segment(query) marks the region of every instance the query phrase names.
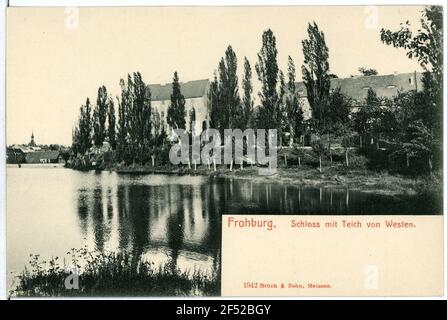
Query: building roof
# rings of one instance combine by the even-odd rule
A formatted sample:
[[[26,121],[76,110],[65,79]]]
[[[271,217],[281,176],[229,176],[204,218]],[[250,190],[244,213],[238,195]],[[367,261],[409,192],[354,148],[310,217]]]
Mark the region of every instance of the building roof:
[[[373,89],[379,97],[392,97],[397,95],[398,91],[422,90],[422,73],[416,73],[416,78],[414,72],[412,73],[407,73],[386,75],[362,76],[347,78],[331,78],[331,89],[340,88],[341,93],[357,101],[363,101],[367,96],[367,92],[369,88]],[[306,96],[306,89],[303,82],[299,82],[296,84],[298,92],[302,96]]]
[[[56,160],[60,154],[59,151],[49,150],[45,151],[39,151],[31,152],[26,154],[26,162],[35,163],[41,162],[40,161],[40,159],[43,159]]]
[[[185,98],[184,99],[201,97],[205,96],[209,81],[208,79],[199,80],[191,81],[184,83],[180,82],[181,92]],[[167,84],[163,85],[157,84],[152,84],[148,85],[151,93],[151,101],[169,100],[172,92],[172,84]]]
[[[396,95],[399,91],[422,90],[422,73],[407,73],[384,75],[362,76],[358,76],[347,78],[331,78],[331,89],[340,88],[341,92],[347,96],[358,102],[362,101],[366,98],[368,89],[371,88],[376,92],[378,96],[391,98]],[[201,80],[196,80],[183,83],[180,83],[182,93],[186,99],[191,98],[196,98],[205,96],[208,88],[209,79],[203,79]],[[163,85],[157,84],[153,84],[147,85],[151,92],[151,99],[154,101],[169,100],[172,92],[172,83]],[[296,82],[297,90],[302,97],[307,96],[306,90],[304,82]]]
[[[23,152],[24,153],[34,152],[35,150],[34,151],[33,147],[30,147],[26,145],[13,145],[8,148],[19,150]],[[34,148],[36,148],[35,146]]]

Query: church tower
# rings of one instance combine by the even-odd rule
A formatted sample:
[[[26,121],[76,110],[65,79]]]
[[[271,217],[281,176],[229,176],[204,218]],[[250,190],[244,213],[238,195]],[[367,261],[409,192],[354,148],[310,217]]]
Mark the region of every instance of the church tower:
[[[34,134],[32,130],[31,140],[29,144],[30,147],[35,147],[37,146],[34,139]]]

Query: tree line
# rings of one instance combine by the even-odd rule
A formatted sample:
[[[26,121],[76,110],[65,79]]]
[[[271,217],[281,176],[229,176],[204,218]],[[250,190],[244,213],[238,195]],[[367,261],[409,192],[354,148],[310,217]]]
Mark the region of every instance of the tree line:
[[[96,103],[93,108],[88,97],[86,103],[80,107],[80,114],[77,124],[73,131],[72,153],[74,157],[84,155],[90,151],[92,146],[100,149],[105,141],[109,143],[111,150],[115,151],[115,160],[119,162],[132,163],[146,163],[162,151],[166,151],[168,148],[166,127],[158,110],[151,107],[151,92],[138,71],[128,75],[126,80],[120,79],[121,95],[116,97],[118,108],[116,118],[113,98],[108,94],[105,86],[101,86],[98,90]],[[181,93],[178,75],[175,71],[173,79],[173,91],[171,95],[171,102],[167,111],[167,124],[172,128],[185,128],[185,99]],[[192,120],[195,114],[190,114]]]
[[[408,22],[397,31],[381,30],[380,38],[383,43],[405,49],[409,58],[416,57],[425,71],[422,79],[423,87],[421,91],[400,92],[393,98],[379,97],[371,88],[363,102],[356,101],[357,112],[352,112],[354,101],[342,93],[339,88],[331,88],[331,78],[337,77],[330,73],[329,53],[324,34],[315,22],[308,24],[307,37],[300,43],[304,58],[301,70],[311,114],[310,120],[305,120],[302,100],[296,86],[296,68],[293,59],[289,55],[286,73],[279,69],[277,59],[278,53],[275,34],[269,29],[263,32],[261,45],[254,68],[261,87],[259,93],[259,105],[255,106],[253,94],[253,74],[250,61],[244,56],[241,87],[239,83],[237,55],[230,44],[219,62],[207,94],[209,117],[209,127],[221,130],[255,128],[278,129],[279,145],[286,139],[288,145],[297,148],[302,145],[304,134],[313,134],[312,148],[320,159],[320,171],[322,159],[332,159],[332,144],[337,140],[345,148],[345,164],[349,166],[349,151],[355,144],[368,151],[368,157],[377,158],[377,164],[383,163],[417,167],[422,160],[429,171],[441,163],[433,160],[440,155],[442,128],[442,7],[430,6],[425,9],[421,20],[422,27],[416,35],[412,33]],[[164,155],[166,162],[169,145],[167,128],[162,120],[164,115],[151,108],[151,93],[138,71],[120,80],[121,94],[117,99],[119,117],[115,119],[114,102],[103,85],[99,88],[96,103],[93,108],[88,98],[81,107],[79,119],[73,133],[73,154],[84,154],[94,145],[99,148],[106,139],[115,152],[117,161],[144,163],[154,159],[154,155]],[[195,119],[195,109],[188,112],[190,123],[186,123],[185,99],[182,93],[177,72],[173,76],[171,100],[166,117],[168,126],[174,129],[183,128],[193,132],[192,123]],[[377,75],[376,70],[363,67],[358,70],[364,75]],[[379,142],[386,145],[387,152],[384,159],[379,157]]]

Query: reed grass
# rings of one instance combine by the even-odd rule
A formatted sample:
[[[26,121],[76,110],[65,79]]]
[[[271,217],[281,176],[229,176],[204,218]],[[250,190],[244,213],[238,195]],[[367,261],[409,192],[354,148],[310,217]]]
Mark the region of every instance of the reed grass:
[[[67,253],[71,256],[70,263],[71,269],[79,270],[78,289],[67,289],[65,285],[66,279],[70,275],[67,260],[61,261],[57,256],[47,261],[42,260],[39,255],[30,255],[29,267],[25,268],[16,278],[14,288],[10,291],[10,296],[23,297],[89,296],[218,296],[220,288],[217,273],[209,275],[199,271],[182,271],[169,263],[156,267],[154,263],[124,252],[93,252],[86,249],[73,249]]]

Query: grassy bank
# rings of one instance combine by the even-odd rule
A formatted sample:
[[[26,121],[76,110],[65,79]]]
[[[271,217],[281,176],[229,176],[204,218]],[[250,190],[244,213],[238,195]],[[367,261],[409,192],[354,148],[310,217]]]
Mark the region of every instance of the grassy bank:
[[[321,173],[314,167],[307,165],[284,167],[278,167],[276,174],[268,176],[260,175],[257,167],[248,166],[241,169],[240,166],[235,166],[232,171],[228,166],[218,166],[214,172],[213,166],[199,166],[190,168],[186,165],[178,166],[172,166],[168,165],[164,166],[139,165],[135,165],[125,166],[113,166],[106,169],[121,173],[160,174],[197,175],[204,175],[214,177],[219,177],[239,179],[245,179],[257,182],[282,183],[307,186],[333,188],[337,187],[346,188],[391,195],[404,194],[411,194],[433,193],[442,194],[442,172],[436,172],[431,175],[411,176],[396,174],[392,174],[385,171],[379,171],[362,168],[348,168],[340,164],[328,165],[324,167]]]
[[[23,297],[74,296],[212,296],[219,295],[219,280],[217,275],[210,276],[197,272],[185,272],[178,269],[169,264],[156,268],[152,262],[137,258],[125,253],[108,253],[90,252],[85,249],[76,250],[72,248],[71,255],[71,264],[80,270],[79,279],[79,289],[66,289],[65,280],[70,273],[66,272],[67,265],[56,257],[48,261],[41,261],[38,255],[30,255],[30,268],[26,268],[17,278],[13,289],[10,293],[11,296]]]
[[[157,158],[153,167],[151,161],[145,164],[133,164],[117,163],[113,154],[101,154],[93,159],[87,159],[81,158],[74,161],[72,167],[81,170],[108,170],[122,173],[196,175],[242,179],[247,179],[260,182],[283,183],[306,186],[323,187],[340,187],[391,195],[406,194],[412,195],[417,194],[431,193],[442,197],[442,172],[438,171],[431,174],[421,168],[402,172],[393,167],[387,154],[377,151],[368,157],[363,150],[350,150],[349,155],[349,166],[346,166],[345,150],[341,148],[333,148],[331,153],[322,157],[322,172],[319,172],[319,156],[310,148],[301,148],[299,149],[284,149],[279,151],[277,160],[279,165],[276,174],[269,176],[260,175],[257,167],[244,164],[243,168],[236,164],[231,171],[229,165],[217,165],[215,170],[213,165],[172,165]]]

